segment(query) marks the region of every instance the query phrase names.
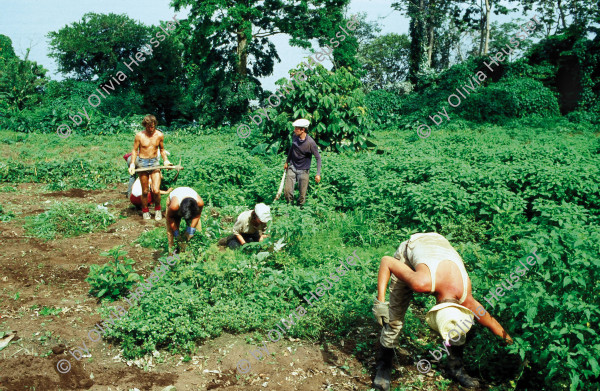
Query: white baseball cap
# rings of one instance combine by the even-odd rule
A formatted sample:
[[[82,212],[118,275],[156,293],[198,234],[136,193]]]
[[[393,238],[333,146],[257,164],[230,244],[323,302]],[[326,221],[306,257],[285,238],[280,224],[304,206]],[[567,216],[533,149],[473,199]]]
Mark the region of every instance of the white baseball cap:
[[[254,210],[257,216],[262,223],[266,223],[270,221],[272,218],[270,212],[270,207],[263,203],[260,203],[256,205]]]
[[[295,127],[299,127],[306,128],[310,125],[310,122],[306,119],[299,119],[295,121],[291,124]]]

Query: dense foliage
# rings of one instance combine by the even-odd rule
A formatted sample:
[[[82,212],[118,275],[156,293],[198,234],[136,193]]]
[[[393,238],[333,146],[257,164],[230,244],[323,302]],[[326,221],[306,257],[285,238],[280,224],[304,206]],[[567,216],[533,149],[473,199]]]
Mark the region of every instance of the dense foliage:
[[[284,155],[252,156],[246,149],[232,145],[238,136],[204,135],[200,144],[190,146],[188,134],[167,135],[166,144],[174,157],[182,156],[185,168],[176,185],[196,188],[207,204],[202,217],[203,232],[194,239],[180,262],[121,320],[110,336],[121,341],[126,357],[136,357],[164,347],[174,352],[191,352],[196,342],[226,332],[258,331],[256,338],[266,338],[266,332],[299,305],[307,305],[308,314],[289,330],[292,336],[312,338],[335,338],[351,334],[361,344],[374,344],[365,329],[374,328],[370,313],[379,257],[393,253],[398,243],[414,232],[436,231],[448,237],[464,259],[472,279],[474,296],[480,300],[535,249],[541,260],[489,311],[507,328],[517,343],[509,348],[500,347],[488,331],[476,326],[476,339],[467,350],[470,368],[489,381],[518,381],[520,388],[535,387],[544,382],[546,389],[583,389],[583,382],[593,382],[598,375],[597,356],[600,339],[594,326],[600,319],[597,298],[600,293],[598,253],[600,197],[598,181],[600,147],[592,125],[564,120],[519,120],[502,127],[491,125],[476,126],[458,119],[428,139],[419,139],[410,129],[376,133],[376,142],[383,153],[323,154],[323,182],[311,186],[304,211],[277,201],[273,206],[272,241],[235,253],[216,249],[216,241],[231,229],[232,220],[243,210],[261,200],[270,204],[275,193]],[[51,165],[66,150],[76,162],[85,151],[85,170],[97,171],[107,184],[119,177],[125,183],[127,176],[118,149],[129,142],[111,136],[95,137],[97,143],[114,145],[110,151],[77,150],[89,137],[73,136],[58,145],[50,145],[45,155]],[[415,361],[438,341],[420,319],[433,300],[420,295],[408,315],[405,343],[416,353]],[[312,308],[302,299],[344,257],[356,249],[362,261]],[[2,134],[3,152],[7,147],[17,154],[29,144],[43,142],[45,135]],[[165,251],[167,238],[160,230],[140,237],[140,242]],[[67,182],[83,171],[61,164],[53,173]],[[20,163],[24,173],[32,172],[32,161]],[[7,178],[16,178],[11,167],[0,168]],[[506,362],[504,373],[492,369]],[[275,252],[275,241],[284,246]],[[40,180],[31,174],[26,180]],[[109,155],[96,160],[97,154]]]
[[[267,137],[268,142],[272,143],[283,140],[287,141],[292,130],[291,123],[295,118],[307,118],[311,123],[309,133],[321,148],[331,150],[338,151],[367,148],[367,139],[372,129],[372,124],[364,102],[364,94],[361,88],[360,80],[356,77],[346,68],[339,68],[333,72],[328,71],[320,65],[310,72],[306,66],[302,65],[292,72],[300,82],[288,82],[284,79],[278,80],[279,91],[286,96],[282,100],[276,95],[271,95],[270,100],[273,104],[280,102],[276,107],[267,109],[271,121],[263,121],[263,132]],[[281,146],[285,148],[289,146],[289,142],[284,142]],[[306,81],[302,81],[301,73],[306,75]]]
[[[538,81],[523,77],[524,78],[504,80],[472,93],[459,110],[460,115],[464,118],[481,122],[498,122],[503,121],[507,118],[519,118],[536,114],[547,117],[554,117],[560,114],[557,99],[553,92]]]

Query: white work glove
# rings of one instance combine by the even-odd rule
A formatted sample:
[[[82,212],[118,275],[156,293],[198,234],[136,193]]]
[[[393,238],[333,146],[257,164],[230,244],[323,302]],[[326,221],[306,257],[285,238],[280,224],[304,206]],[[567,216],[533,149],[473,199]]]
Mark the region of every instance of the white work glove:
[[[380,302],[376,297],[373,304],[372,311],[377,322],[382,326],[384,326],[384,323],[389,323],[389,302]]]
[[[163,163],[164,163],[165,166],[174,165],[167,159],[165,159]]]
[[[130,175],[134,175],[135,173],[135,164],[133,163],[131,163],[129,167],[128,171]]]

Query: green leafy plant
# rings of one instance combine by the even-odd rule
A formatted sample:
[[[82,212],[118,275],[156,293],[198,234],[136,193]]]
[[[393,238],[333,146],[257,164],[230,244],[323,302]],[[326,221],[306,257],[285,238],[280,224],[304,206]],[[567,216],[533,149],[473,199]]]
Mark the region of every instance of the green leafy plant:
[[[56,308],[46,307],[44,306],[39,312],[40,316],[56,315],[60,314],[62,311],[62,309],[60,308]]]
[[[321,148],[336,151],[347,151],[367,148],[371,145],[366,142],[371,133],[373,125],[368,114],[361,82],[348,69],[341,67],[332,72],[319,65],[314,71],[308,71],[304,65],[300,65],[298,69],[291,71],[297,75],[300,82],[279,80],[276,84],[281,85],[280,89],[286,96],[276,108],[268,108],[269,116],[273,121],[264,120],[264,132],[272,143],[276,143],[281,140],[285,140],[281,145],[282,150],[288,148],[290,136],[293,129],[290,122],[298,118],[305,118],[311,121],[309,133]],[[307,81],[301,82],[303,71],[307,77]]]
[[[2,205],[0,205],[0,221],[3,222],[7,222],[13,219],[15,215],[13,212],[8,212],[3,209]]]
[[[116,246],[106,252],[102,252],[100,255],[113,258],[112,260],[103,265],[91,265],[89,274],[85,281],[89,283],[91,287],[89,293],[100,299],[107,299],[113,301],[117,299],[124,294],[137,282],[142,279],[133,269],[134,260],[125,256],[128,252],[120,249],[124,246]]]
[[[51,208],[45,212],[27,219],[25,227],[29,234],[48,240],[54,239],[58,236],[71,237],[104,229],[116,221],[114,216],[108,212],[107,208],[100,205],[90,204],[81,204],[69,201],[70,202],[58,202],[51,206]]]
[[[166,232],[164,228],[156,228],[150,231],[146,231],[141,234],[135,242],[146,248],[161,249],[167,250],[168,246]]]

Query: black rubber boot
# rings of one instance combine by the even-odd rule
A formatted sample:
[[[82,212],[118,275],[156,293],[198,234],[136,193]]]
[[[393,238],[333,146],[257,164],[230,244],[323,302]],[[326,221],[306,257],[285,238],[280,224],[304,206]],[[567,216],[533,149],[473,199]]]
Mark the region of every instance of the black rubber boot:
[[[390,388],[390,381],[391,371],[393,363],[394,353],[394,349],[380,346],[378,353],[377,352],[376,374],[375,378],[373,382],[373,388],[380,390],[388,391]]]
[[[463,365],[463,355],[464,345],[462,346],[453,346],[449,347],[450,355],[446,367],[447,371],[447,375],[451,378],[456,381],[464,387],[469,388],[476,388],[480,385],[477,379],[473,378],[466,374]]]

